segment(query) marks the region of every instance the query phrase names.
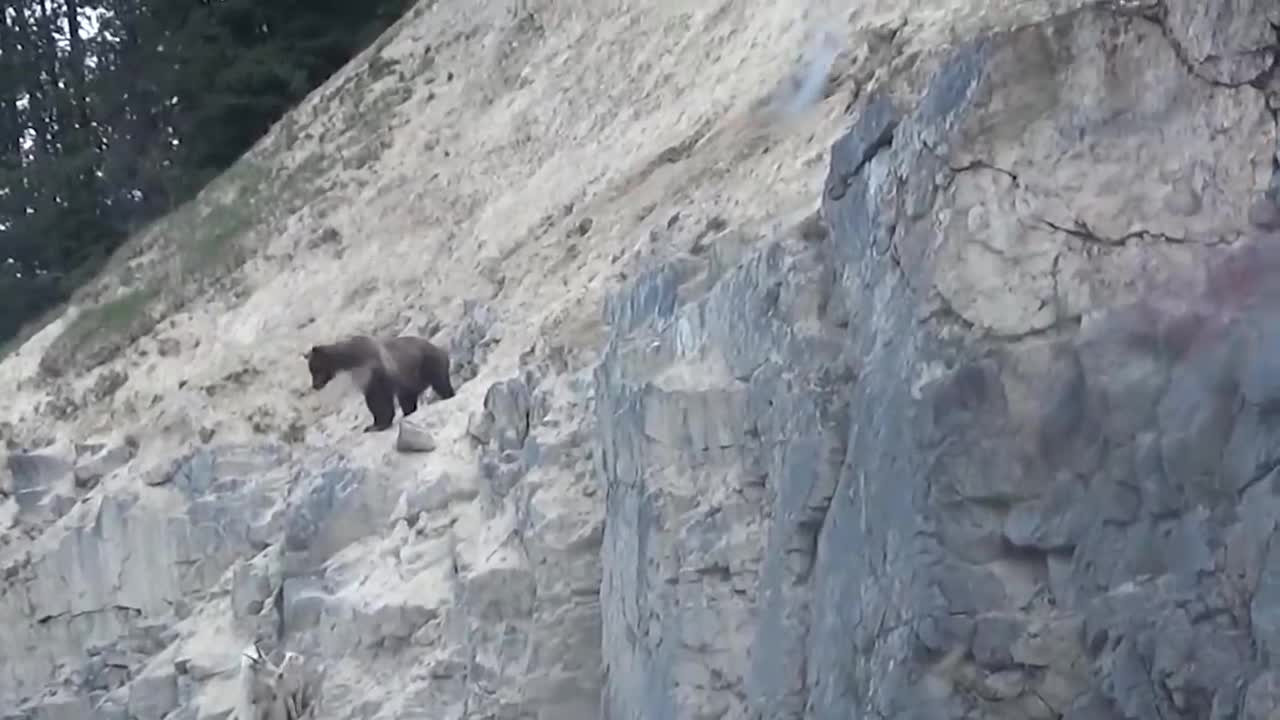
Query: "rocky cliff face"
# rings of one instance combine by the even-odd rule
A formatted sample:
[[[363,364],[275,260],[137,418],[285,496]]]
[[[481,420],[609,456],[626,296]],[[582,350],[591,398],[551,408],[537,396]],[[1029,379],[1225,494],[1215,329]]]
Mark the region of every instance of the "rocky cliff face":
[[[1272,548],[1280,511],[1274,369],[1280,340],[1267,314],[1280,298],[1280,157],[1278,150],[1280,11],[1271,1],[1170,1],[1064,8],[936,48],[890,32],[870,51],[880,65],[860,76],[822,183],[810,187],[813,213],[745,228],[672,216],[652,229],[656,258],[597,308],[608,330],[594,349],[540,335],[501,378],[479,373],[501,339],[485,304],[471,305],[453,340],[466,365],[465,432],[425,454],[356,447],[212,442],[141,472],[134,440],[79,447],[66,443],[9,454],[0,521],[8,530],[0,592],[0,693],[15,718],[227,718],[235,710],[244,644],[306,657],[315,718],[507,718],[1268,718],[1280,711],[1280,549]]]
[[[853,129],[834,145],[822,206],[828,233],[780,235],[731,270],[706,261],[680,261],[638,282],[611,312],[612,336],[597,375],[600,474],[607,480],[603,589],[606,718],[762,717],[1263,718],[1280,711],[1276,674],[1275,535],[1280,488],[1273,432],[1275,264],[1277,55],[1277,9],[1269,3],[1169,3],[1094,7],[965,43],[928,64],[927,82],[871,90],[853,107]]]

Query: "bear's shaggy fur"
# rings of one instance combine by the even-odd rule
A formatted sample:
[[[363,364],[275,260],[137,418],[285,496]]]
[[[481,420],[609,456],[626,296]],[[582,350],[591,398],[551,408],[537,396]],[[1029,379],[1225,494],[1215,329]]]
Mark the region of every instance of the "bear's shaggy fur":
[[[450,381],[448,352],[421,337],[403,336],[386,339],[357,335],[337,342],[313,346],[305,355],[311,375],[313,390],[324,388],[340,372],[348,372],[364,394],[367,406],[373,416],[373,422],[363,432],[383,431],[390,428],[395,416],[395,405],[397,400],[405,417],[416,411],[420,394],[430,386],[442,400],[452,398],[455,393]]]

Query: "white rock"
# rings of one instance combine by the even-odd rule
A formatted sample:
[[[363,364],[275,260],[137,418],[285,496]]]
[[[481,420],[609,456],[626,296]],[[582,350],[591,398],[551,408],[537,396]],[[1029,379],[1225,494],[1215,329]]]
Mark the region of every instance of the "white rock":
[[[407,419],[402,419],[399,427],[399,431],[395,446],[398,451],[407,453],[418,452],[432,452],[436,446],[429,433],[421,426]]]

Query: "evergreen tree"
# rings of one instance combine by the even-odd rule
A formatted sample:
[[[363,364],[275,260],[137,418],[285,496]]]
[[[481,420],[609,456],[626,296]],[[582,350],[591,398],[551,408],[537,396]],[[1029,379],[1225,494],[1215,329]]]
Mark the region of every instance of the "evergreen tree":
[[[0,342],[14,335],[22,325],[68,296],[133,230],[182,203],[246,151],[284,113],[364,47],[407,9],[408,0],[315,0],[0,0]]]

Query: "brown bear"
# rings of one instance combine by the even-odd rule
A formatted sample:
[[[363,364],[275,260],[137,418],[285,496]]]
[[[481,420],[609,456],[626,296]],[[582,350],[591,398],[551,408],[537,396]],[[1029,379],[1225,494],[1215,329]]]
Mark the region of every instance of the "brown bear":
[[[419,396],[429,385],[442,400],[452,398],[455,393],[450,381],[448,353],[422,337],[406,336],[383,339],[362,335],[357,335],[337,342],[313,346],[305,355],[312,378],[312,387],[316,390],[323,388],[340,372],[347,372],[364,394],[367,406],[373,416],[373,422],[363,432],[383,431],[390,428],[395,416],[395,404],[397,399],[405,417],[417,410]]]

